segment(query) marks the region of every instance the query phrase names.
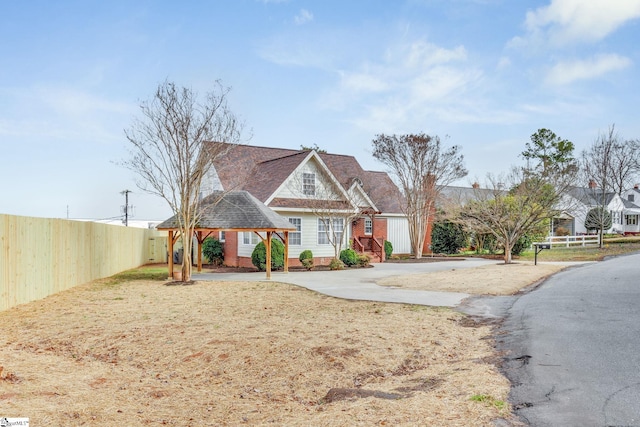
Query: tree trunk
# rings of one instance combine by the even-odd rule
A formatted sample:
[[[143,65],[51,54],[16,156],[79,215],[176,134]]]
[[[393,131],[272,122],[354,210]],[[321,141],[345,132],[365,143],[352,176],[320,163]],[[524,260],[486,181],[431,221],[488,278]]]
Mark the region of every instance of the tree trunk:
[[[599,247],[600,249],[603,248],[603,243],[604,231],[602,226],[601,225],[599,232]]]
[[[191,278],[192,260],[192,238],[186,239],[183,238],[183,257],[181,269],[182,271],[182,282],[189,282]]]
[[[512,252],[513,244],[510,240],[506,242],[505,241],[504,250],[504,258],[505,264],[511,264],[512,262]]]

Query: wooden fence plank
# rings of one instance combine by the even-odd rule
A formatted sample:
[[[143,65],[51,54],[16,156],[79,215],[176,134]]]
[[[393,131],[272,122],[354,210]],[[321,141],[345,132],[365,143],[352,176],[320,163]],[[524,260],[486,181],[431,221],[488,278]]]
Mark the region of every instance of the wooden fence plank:
[[[8,309],[16,305],[30,302],[93,280],[105,277],[152,262],[167,262],[166,235],[156,230],[127,227],[88,222],[14,216],[0,214],[0,311]]]

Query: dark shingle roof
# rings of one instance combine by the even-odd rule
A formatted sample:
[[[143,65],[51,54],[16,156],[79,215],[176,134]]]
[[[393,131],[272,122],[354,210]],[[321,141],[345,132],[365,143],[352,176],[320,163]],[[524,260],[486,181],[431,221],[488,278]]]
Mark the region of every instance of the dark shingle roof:
[[[568,192],[571,196],[587,206],[591,206],[608,205],[617,194],[614,192],[604,192],[599,188],[573,187],[568,190]]]
[[[214,161],[214,166],[224,190],[239,189],[246,190],[263,202],[273,195],[276,190],[305,159],[310,151],[241,145],[237,145],[230,150],[227,155],[222,156]],[[364,171],[354,156],[319,153],[320,157],[327,167],[345,189],[350,188],[354,178],[360,178],[365,191],[379,210],[384,213],[401,213],[401,205],[402,195],[397,187],[385,172]]]
[[[288,220],[271,210],[247,191],[233,191],[228,193],[216,192],[202,200],[200,206],[202,213],[196,228],[207,229],[232,230],[295,230]],[[175,216],[174,216],[157,226],[158,229],[174,229],[179,227]]]

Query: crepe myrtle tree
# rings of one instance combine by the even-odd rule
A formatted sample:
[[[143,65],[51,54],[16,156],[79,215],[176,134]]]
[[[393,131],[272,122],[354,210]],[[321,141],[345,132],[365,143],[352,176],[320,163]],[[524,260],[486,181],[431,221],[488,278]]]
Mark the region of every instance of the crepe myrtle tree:
[[[603,238],[605,221],[603,216],[606,211],[610,193],[621,190],[615,185],[617,177],[620,171],[618,161],[620,153],[623,149],[622,144],[613,124],[606,132],[601,133],[591,145],[587,149],[583,150],[581,159],[582,165],[582,181],[587,184],[584,189],[588,196],[595,200],[600,214],[599,226],[597,228],[600,239],[599,247],[603,247]]]
[[[401,202],[402,209],[408,220],[409,234],[413,255],[417,258],[421,258],[426,234],[429,222],[433,221],[436,200],[444,187],[467,175],[460,146],[444,147],[439,137],[420,133],[421,134],[389,135],[380,134],[372,141],[374,158],[386,165],[398,183],[404,198]]]
[[[140,114],[125,131],[126,138],[130,144],[130,157],[121,164],[138,175],[137,185],[141,190],[161,197],[168,203],[174,215],[183,242],[182,281],[189,281],[191,276],[192,256],[191,238],[199,219],[198,206],[202,182],[215,159],[224,155],[241,140],[244,125],[228,107],[227,100],[230,88],[224,87],[220,81],[216,81],[212,90],[201,96],[191,88],[178,86],[174,82],[164,81],[158,85],[152,97],[140,103]],[[210,144],[209,141],[221,141],[229,144]]]

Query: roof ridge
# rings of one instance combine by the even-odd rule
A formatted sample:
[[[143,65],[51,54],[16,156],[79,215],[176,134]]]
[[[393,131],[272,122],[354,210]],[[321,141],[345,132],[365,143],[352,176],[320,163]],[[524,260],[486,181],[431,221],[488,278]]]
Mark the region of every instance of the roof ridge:
[[[291,154],[280,157],[275,158],[271,159],[264,160],[257,163],[255,164],[263,164],[269,162],[276,161],[280,160],[297,156],[301,154],[305,154],[306,152],[307,151],[303,151],[299,150],[300,151]]]

